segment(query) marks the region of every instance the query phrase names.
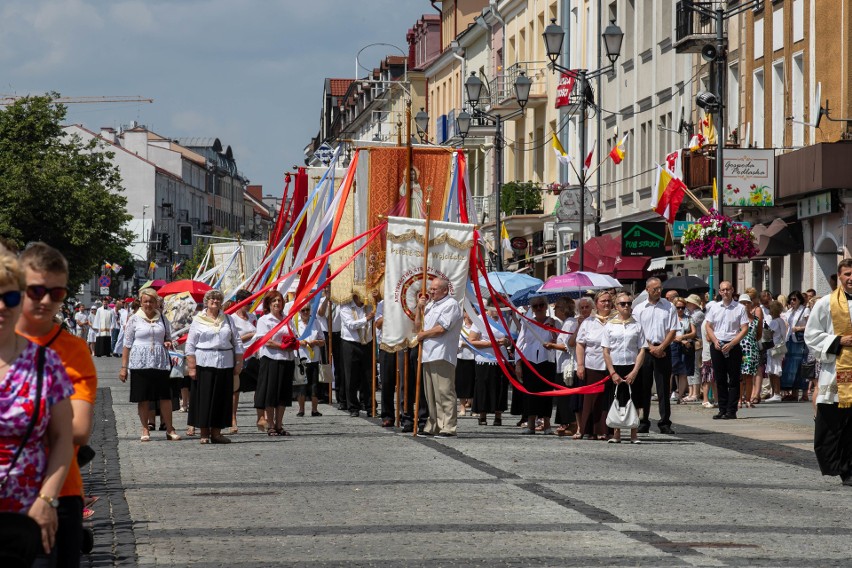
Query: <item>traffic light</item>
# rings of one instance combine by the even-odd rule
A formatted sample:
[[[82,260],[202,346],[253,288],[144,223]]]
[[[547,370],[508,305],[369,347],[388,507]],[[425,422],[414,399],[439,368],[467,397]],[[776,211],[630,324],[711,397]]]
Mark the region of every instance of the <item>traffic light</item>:
[[[181,246],[192,246],[192,225],[181,225],[179,229],[179,233],[180,243]]]

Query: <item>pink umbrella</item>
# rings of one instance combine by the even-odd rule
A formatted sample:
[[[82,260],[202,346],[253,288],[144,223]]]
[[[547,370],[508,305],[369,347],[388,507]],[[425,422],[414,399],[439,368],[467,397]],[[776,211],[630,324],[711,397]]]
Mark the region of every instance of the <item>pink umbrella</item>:
[[[580,271],[578,272],[571,272],[552,277],[539,288],[537,292],[544,293],[558,293],[579,292],[615,288],[621,288],[622,286],[618,280],[608,275],[604,275],[591,272]]]
[[[202,301],[204,294],[213,288],[205,283],[192,280],[178,280],[165,285],[161,287],[157,290],[157,294],[161,297],[184,292],[189,292],[195,301],[199,303]]]
[[[156,290],[166,285],[166,281],[159,279],[153,281],[150,285],[150,287]]]

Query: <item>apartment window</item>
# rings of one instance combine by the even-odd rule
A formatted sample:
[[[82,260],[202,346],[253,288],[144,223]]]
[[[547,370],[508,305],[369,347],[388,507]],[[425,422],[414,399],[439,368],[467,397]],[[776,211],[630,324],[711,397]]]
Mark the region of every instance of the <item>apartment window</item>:
[[[772,46],[773,52],[784,48],[784,44],[783,5],[773,11],[772,32]]]
[[[772,123],[772,147],[779,148],[784,146],[784,135],[785,119],[784,104],[785,100],[784,91],[784,72],[783,59],[773,63],[772,70],[772,105],[771,109]]]
[[[763,17],[759,19],[755,19],[754,24],[754,59],[759,59],[763,57],[764,53],[764,22]]]
[[[740,105],[739,82],[739,68],[737,62],[728,67],[727,90],[727,108],[726,112],[727,126],[727,130],[730,134],[737,127],[738,133],[740,137],[744,134],[739,130],[740,120]]]
[[[754,72],[753,81],[752,113],[753,125],[753,143],[755,147],[761,148],[764,146],[765,134],[764,111],[765,113],[764,102],[764,71],[761,69]]]
[[[799,53],[793,56],[792,74],[791,81],[791,114],[795,120],[791,123],[792,135],[792,146],[796,147],[804,145],[804,125],[800,121],[805,121],[804,110],[804,94],[803,79],[804,75],[803,64],[803,54]]]
[[[623,29],[625,32],[625,36],[623,42],[623,52],[622,54],[625,61],[628,61],[634,58],[634,54],[635,36],[636,38],[634,19],[635,21],[635,0],[627,0],[624,5],[625,8]]]
[[[804,39],[804,4],[803,0],[793,0],[793,35],[792,39],[794,43]]]

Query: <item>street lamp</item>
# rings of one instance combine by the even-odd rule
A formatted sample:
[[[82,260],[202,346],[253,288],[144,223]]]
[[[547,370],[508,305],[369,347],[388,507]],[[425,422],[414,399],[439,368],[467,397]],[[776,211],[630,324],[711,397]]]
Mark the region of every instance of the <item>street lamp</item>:
[[[551,68],[554,73],[558,70],[575,77],[575,89],[579,94],[579,104],[578,129],[580,149],[579,154],[582,160],[586,155],[586,110],[588,105],[587,92],[589,88],[587,81],[615,70],[615,62],[620,56],[621,49],[624,33],[612,19],[602,34],[607,56],[611,65],[592,71],[584,69],[571,69],[558,64],[557,61],[561,53],[565,33],[562,27],[557,24],[554,17],[542,34]],[[577,174],[580,186],[579,209],[579,237],[578,242],[579,264],[580,270],[584,270],[585,210],[585,196],[587,180],[585,170],[581,167]]]
[[[425,142],[427,137],[428,129],[429,118],[428,114],[422,106],[419,111],[414,118],[415,122],[421,142]]]
[[[503,182],[503,150],[505,143],[502,133],[503,121],[522,115],[529,98],[532,82],[522,70],[514,82],[515,97],[520,108],[505,115],[493,114],[477,108],[482,92],[483,84],[473,71],[465,82],[465,89],[468,103],[472,109],[472,113],[463,111],[457,115],[457,129],[463,141],[468,134],[472,119],[476,118],[483,122],[491,122],[495,127],[495,159],[496,185],[494,193],[495,199],[495,235],[496,267],[497,271],[503,271],[503,261],[500,249],[501,235],[501,190]]]

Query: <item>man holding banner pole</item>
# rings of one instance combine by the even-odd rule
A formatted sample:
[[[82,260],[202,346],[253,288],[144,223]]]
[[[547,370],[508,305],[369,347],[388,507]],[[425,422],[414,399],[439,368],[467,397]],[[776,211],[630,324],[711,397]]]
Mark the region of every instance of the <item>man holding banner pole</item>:
[[[415,329],[423,329],[417,333],[417,340],[422,346],[422,361],[423,385],[430,416],[422,433],[442,437],[456,437],[457,423],[457,413],[455,383],[455,370],[458,348],[458,343],[463,321],[461,310],[457,301],[449,295],[449,282],[442,278],[433,278],[430,282],[428,296],[421,295],[415,315]]]

